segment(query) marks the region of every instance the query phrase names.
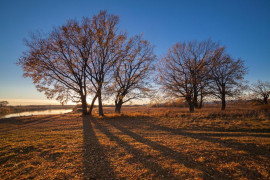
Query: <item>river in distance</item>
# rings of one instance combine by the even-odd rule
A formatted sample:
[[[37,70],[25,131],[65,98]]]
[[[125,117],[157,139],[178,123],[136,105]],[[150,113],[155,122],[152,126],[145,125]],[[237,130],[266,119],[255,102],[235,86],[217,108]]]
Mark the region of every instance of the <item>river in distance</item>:
[[[34,111],[30,111],[15,113],[8,114],[1,116],[0,115],[0,119],[15,117],[25,116],[40,115],[46,115],[61,114],[68,113],[72,111],[72,109],[52,109],[50,110],[46,110]]]

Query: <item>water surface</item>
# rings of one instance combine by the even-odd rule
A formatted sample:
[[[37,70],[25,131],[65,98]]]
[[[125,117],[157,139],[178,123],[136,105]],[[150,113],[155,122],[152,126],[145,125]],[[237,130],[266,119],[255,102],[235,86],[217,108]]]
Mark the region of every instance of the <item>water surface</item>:
[[[47,110],[33,111],[29,111],[17,113],[13,113],[1,116],[0,115],[0,119],[6,118],[17,117],[24,116],[39,115],[45,115],[60,114],[67,113],[72,111],[72,109],[50,109],[52,110]]]

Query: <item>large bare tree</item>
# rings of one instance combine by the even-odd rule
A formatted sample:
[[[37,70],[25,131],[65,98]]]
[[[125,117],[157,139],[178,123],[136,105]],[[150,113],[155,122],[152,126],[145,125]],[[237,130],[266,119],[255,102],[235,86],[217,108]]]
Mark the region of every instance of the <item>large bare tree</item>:
[[[86,99],[89,91],[86,74],[86,66],[89,62],[89,55],[92,50],[94,40],[93,36],[93,32],[91,28],[91,20],[87,18],[84,18],[81,23],[74,20],[69,20],[65,25],[56,28],[50,33],[46,35],[39,33],[33,34],[26,42],[26,46],[28,46],[28,50],[24,52],[18,63],[24,69],[24,77],[30,77],[38,90],[45,93],[45,94],[49,99],[56,97],[62,104],[69,100],[78,101],[82,103],[83,114],[87,114],[87,103]]]
[[[150,73],[153,68],[152,63],[156,56],[153,53],[153,48],[148,41],[143,40],[141,36],[134,36],[126,43],[122,58],[115,64],[114,73],[114,81],[110,87],[110,91],[115,95],[115,112],[120,113],[122,105],[127,102],[134,99],[139,99],[147,97],[151,94],[151,84],[148,82],[149,80]]]
[[[123,47],[125,42],[127,38],[125,34],[118,32],[119,17],[114,15],[109,14],[105,11],[101,11],[99,14],[93,17],[91,26],[93,33],[94,42],[92,50],[90,53],[90,60],[86,67],[86,71],[88,76],[88,78],[91,83],[92,90],[95,92],[93,100],[95,101],[98,97],[99,109],[99,115],[102,116],[104,115],[103,111],[102,100],[102,93],[106,85],[112,80],[113,72],[113,68],[116,63],[124,56],[124,52]],[[91,112],[93,106],[93,102],[90,109]]]
[[[190,108],[190,112],[194,112],[194,107],[198,107],[198,97],[199,95],[202,102],[206,92],[206,88],[208,84],[209,78],[208,79],[209,70],[208,66],[210,65],[211,58],[215,49],[218,45],[210,40],[208,40],[199,42],[195,41],[190,41],[186,43],[178,43],[174,45],[172,49],[169,49],[168,55],[161,59],[159,67],[159,82],[166,93],[173,96],[179,97],[183,97],[188,103]]]
[[[270,82],[263,82],[259,80],[255,83],[253,83],[250,89],[253,94],[252,95],[256,101],[262,104],[268,104],[268,99],[270,95]]]
[[[39,91],[44,92],[49,99],[55,97],[63,103],[69,100],[78,101],[82,102],[83,114],[91,114],[96,100],[98,98],[99,108],[99,115],[103,116],[102,99],[102,93],[113,78],[115,64],[122,62],[123,58],[127,59],[131,58],[136,51],[131,52],[135,48],[135,44],[128,50],[131,41],[127,43],[127,37],[125,33],[122,33],[118,31],[119,17],[114,15],[109,14],[105,11],[100,11],[99,15],[94,15],[93,18],[83,18],[81,23],[74,20],[70,20],[64,25],[55,29],[47,35],[35,34],[25,43],[29,48],[18,61],[18,64],[24,68],[24,76],[32,78],[34,83]],[[87,95],[89,98],[91,94],[93,97],[89,111],[87,113]],[[146,44],[145,47],[136,47],[140,54],[147,50]],[[136,54],[133,60],[141,55]],[[143,46],[142,40],[139,46]]]
[[[223,47],[219,47],[221,48],[216,49],[213,57],[211,61],[211,78],[213,82],[211,86],[213,95],[218,98],[221,99],[222,105],[221,109],[225,111],[226,105],[226,96],[231,97],[239,93],[240,89],[243,84],[244,80],[244,76],[247,72],[247,68],[244,65],[244,61],[240,59],[235,60],[229,55],[225,52],[225,48]]]

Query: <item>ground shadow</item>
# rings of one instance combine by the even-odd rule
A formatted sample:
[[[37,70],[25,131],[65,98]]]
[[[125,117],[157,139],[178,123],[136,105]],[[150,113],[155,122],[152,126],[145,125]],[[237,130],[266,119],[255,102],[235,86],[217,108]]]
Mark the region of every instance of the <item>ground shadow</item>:
[[[46,117],[35,119],[30,119],[22,120],[19,118],[14,118],[0,119],[0,124],[5,124],[10,125],[10,127],[0,128],[0,134],[4,134],[21,129],[30,128],[28,127],[33,126],[48,122],[52,120],[53,118],[50,116],[46,116]]]
[[[150,140],[145,138],[140,135],[133,132],[122,126],[118,123],[114,121],[107,121],[105,122],[113,126],[125,134],[131,137],[137,141],[145,144],[158,151],[164,155],[162,156],[168,157],[172,159],[180,164],[182,164],[189,168],[194,169],[196,169],[202,171],[203,175],[202,179],[229,179],[228,175],[216,170],[212,167],[211,166],[207,166],[203,163],[199,162],[193,160],[193,158],[182,153],[169,148],[166,146],[162,145]]]
[[[207,131],[212,132],[233,133],[270,133],[270,129],[238,129],[240,128],[234,129],[226,129],[214,127],[210,129],[211,128],[205,128],[202,127],[198,128],[190,128],[190,130]],[[262,134],[249,134],[251,135],[247,135],[250,136],[259,136]],[[270,137],[270,135],[262,135],[262,137]]]
[[[260,155],[264,156],[265,157],[269,157],[270,159],[270,155],[269,150],[263,147],[258,147],[256,144],[252,143],[242,143],[231,140],[223,140],[215,137],[219,137],[217,135],[210,133],[195,133],[191,132],[181,129],[175,129],[168,127],[157,125],[153,124],[148,122],[147,124],[149,125],[151,129],[155,129],[164,131],[169,132],[174,134],[179,135],[185,136],[204,141],[212,142],[213,143],[217,143],[223,146],[230,148],[247,152],[251,155],[255,156]],[[215,136],[214,137],[210,137],[213,136]]]
[[[142,120],[135,118],[125,117],[121,117],[121,119],[113,117],[108,117],[104,119],[93,119],[91,120],[95,127],[108,137],[111,141],[115,141],[120,146],[133,156],[129,161],[131,163],[140,163],[151,172],[154,178],[176,179],[185,177],[190,178],[190,175],[186,174],[180,174],[177,176],[171,174],[170,169],[161,166],[155,157],[147,155],[144,151],[136,148],[113,133],[110,129],[111,126],[121,131],[125,135],[129,136],[138,142],[142,143],[161,153],[163,157],[167,157],[180,164],[182,164],[191,169],[196,169],[202,172],[202,179],[230,179],[235,177],[229,169],[218,170],[210,163],[196,161],[194,155],[190,155],[175,150],[146,138],[142,135],[138,134],[131,130],[135,128],[144,128],[149,129],[149,134],[153,130],[163,131],[166,133],[170,133],[213,143],[236,150],[246,151],[249,154],[241,155],[233,154],[226,150],[221,150],[217,152],[221,158],[215,163],[224,163],[237,162],[242,163],[251,156],[251,158],[259,162],[261,158],[257,155],[261,155],[264,157],[269,157],[269,149],[259,146],[253,143],[247,143],[247,144],[228,139],[221,139],[218,137],[229,136],[248,136],[252,134],[241,133],[241,129],[238,133],[232,135],[223,131],[215,132],[204,130],[197,132],[190,132],[194,129],[177,129],[155,124],[150,117]],[[262,174],[259,173],[257,169],[250,169],[244,165],[240,165],[237,170],[239,177],[253,177],[262,178]],[[207,156],[212,152],[203,152],[203,156]],[[261,134],[253,134],[255,136],[259,138]],[[261,137],[268,137],[268,135],[266,134]],[[144,175],[149,177],[149,173]]]
[[[84,144],[83,155],[84,161],[83,159],[84,171],[84,178],[87,179],[115,179],[115,175],[113,170],[111,167],[103,148],[99,142],[97,137],[93,129],[90,119],[92,119],[92,117],[88,116],[84,116],[82,117],[83,123],[83,140]]]
[[[110,132],[108,128],[102,125],[97,120],[93,119],[92,121],[98,129],[108,137],[109,137],[111,141],[115,141],[118,145],[122,147],[129,153],[133,155],[134,156],[130,159],[129,160],[130,163],[140,163],[153,174],[154,178],[163,179],[177,179],[174,175],[170,173],[170,169],[168,169],[159,165],[159,164],[153,161],[156,160],[152,157],[148,155],[146,155],[146,153],[140,150],[135,148],[131,145],[112,133]],[[149,175],[149,173],[144,174],[147,175]]]

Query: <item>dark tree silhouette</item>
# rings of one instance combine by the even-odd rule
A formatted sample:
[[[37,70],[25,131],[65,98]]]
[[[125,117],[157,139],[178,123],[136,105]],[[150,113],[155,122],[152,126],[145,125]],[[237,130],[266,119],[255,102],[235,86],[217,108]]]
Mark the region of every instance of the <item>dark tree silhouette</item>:
[[[119,22],[119,17],[114,15],[107,14],[107,11],[101,11],[98,15],[93,17],[91,25],[92,30],[93,34],[94,42],[93,46],[89,54],[90,58],[89,62],[86,66],[86,70],[88,78],[91,83],[92,91],[95,92],[94,99],[98,98],[99,108],[99,115],[104,116],[103,110],[102,101],[102,93],[107,84],[111,81],[113,74],[113,68],[114,64],[118,62],[124,55],[123,46],[127,38],[125,34],[118,32],[117,26]],[[93,107],[93,102],[90,109],[91,111]]]
[[[190,108],[190,112],[194,112],[194,107],[198,107],[198,96],[202,97],[200,99],[202,105],[203,98],[206,94],[206,88],[208,84],[209,78],[209,70],[208,66],[210,65],[211,58],[215,49],[218,45],[210,40],[199,42],[194,41],[186,43],[178,43],[170,49],[166,57],[162,58],[159,65],[159,82],[162,86],[165,93],[176,97],[184,97],[188,104]]]
[[[211,61],[211,78],[213,81],[211,87],[213,95],[218,98],[222,100],[222,105],[221,109],[225,111],[226,105],[226,96],[230,96],[231,97],[237,94],[243,84],[244,76],[247,72],[247,68],[244,65],[244,61],[240,59],[235,60],[229,55],[225,53],[225,49],[226,48],[222,47],[216,50],[213,57]]]
[[[114,75],[114,81],[109,90],[115,95],[115,112],[120,113],[122,105],[127,102],[133,99],[139,99],[149,97],[151,92],[151,86],[149,82],[148,82],[151,70],[153,70],[153,66],[151,64],[155,58],[155,55],[153,55],[153,48],[148,41],[143,40],[141,36],[136,36],[131,38],[126,44],[123,58],[115,64]]]
[[[70,20],[63,26],[56,28],[46,36],[39,33],[34,34],[25,42],[29,49],[23,53],[23,56],[19,59],[18,64],[23,68],[25,77],[30,77],[33,81],[39,91],[44,92],[48,98],[55,98],[61,102],[65,103],[70,100],[82,103],[83,114],[91,114],[96,100],[98,98],[99,108],[99,115],[103,116],[102,97],[102,92],[108,89],[109,85],[117,76],[114,70],[118,70],[119,74],[118,78],[122,78],[122,71],[129,71],[130,80],[124,79],[120,79],[127,83],[119,96],[131,95],[135,90],[141,90],[143,93],[143,80],[146,76],[146,72],[149,68],[148,62],[152,62],[152,49],[149,43],[138,38],[131,38],[128,42],[126,34],[118,31],[119,17],[114,15],[109,14],[105,11],[100,11],[99,15],[94,15],[93,18],[83,18],[81,23],[75,20]],[[89,111],[87,113],[87,103],[86,98],[91,95],[93,97]],[[130,63],[128,69],[122,69],[123,64],[128,64],[128,60]],[[123,102],[117,102],[122,105]],[[117,64],[118,68],[114,68]]]
[[[254,98],[254,100],[255,100],[260,103],[263,104],[268,104],[268,99],[270,95],[270,82],[263,82],[259,80],[255,83],[253,83],[250,89],[253,94],[252,94]]]
[[[67,21],[67,23],[60,27],[55,28],[47,35],[43,35],[40,33],[33,34],[28,41],[26,39],[26,46],[28,46],[28,50],[24,52],[22,57],[19,59],[18,64],[24,69],[24,77],[28,77],[32,78],[33,82],[36,86],[36,87],[40,92],[44,92],[47,98],[51,99],[55,97],[62,103],[65,103],[70,100],[82,103],[83,114],[87,114],[87,103],[86,98],[90,90],[87,86],[86,66],[89,62],[89,55],[92,50],[94,40],[93,36],[93,32],[91,28],[91,22],[89,18],[84,18],[81,23],[74,20]]]

